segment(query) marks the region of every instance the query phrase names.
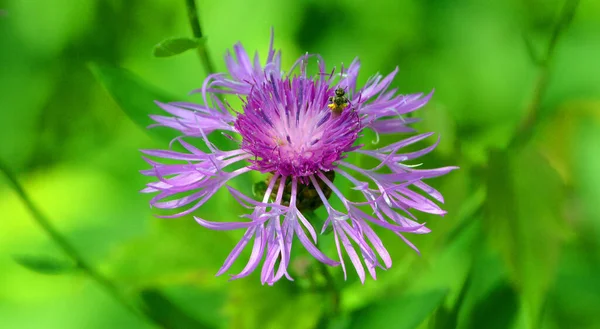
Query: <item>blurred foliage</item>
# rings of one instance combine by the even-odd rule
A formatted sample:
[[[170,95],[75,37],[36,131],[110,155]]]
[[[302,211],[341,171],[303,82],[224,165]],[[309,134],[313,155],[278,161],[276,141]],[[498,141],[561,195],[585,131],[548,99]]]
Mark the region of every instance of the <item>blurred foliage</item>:
[[[83,256],[137,302],[153,321],[131,315],[80,271],[70,271],[62,253],[40,229],[4,177],[0,178],[0,317],[3,328],[327,328],[600,328],[600,207],[600,64],[600,1],[581,0],[573,21],[562,31],[550,60],[540,67],[565,1],[519,0],[487,2],[473,0],[443,1],[392,0],[280,1],[197,1],[206,39],[192,39],[183,0],[5,0],[0,3],[0,97],[3,106],[0,115],[0,159],[14,170],[31,198]],[[353,272],[345,283],[339,269],[328,272],[336,281],[335,287],[328,287],[301,250],[294,250],[295,281],[262,287],[256,274],[237,282],[213,276],[241,233],[208,232],[189,218],[161,221],[148,206],[148,196],[137,193],[148,180],[137,172],[146,167],[138,149],[164,148],[173,135],[169,130],[146,130],[149,113],[161,113],[153,101],[177,99],[201,102],[201,96],[183,96],[200,87],[206,75],[194,51],[185,51],[203,45],[221,72],[225,67],[221,56],[238,40],[265,59],[271,25],[276,31],[276,47],[283,50],[283,65],[288,68],[305,51],[320,53],[330,66],[349,62],[357,55],[362,60],[361,83],[375,72],[387,73],[399,65],[400,73],[394,84],[403,93],[436,90],[432,102],[415,115],[423,119],[415,128],[441,134],[440,147],[420,161],[426,166],[458,165],[462,169],[430,183],[445,195],[448,214],[443,218],[419,215],[434,231],[429,235],[410,237],[422,252],[420,257],[390,232],[378,231],[394,259],[394,267],[361,285]],[[197,213],[202,217],[215,220],[234,220],[243,210],[223,191]],[[530,138],[516,148],[511,144],[526,117],[542,73],[548,73]],[[235,186],[250,194],[252,182],[240,180]],[[371,160],[351,155],[350,160],[370,167]],[[366,133],[362,141],[370,147],[376,136]],[[332,299],[331,289],[341,290],[341,300]],[[381,144],[400,138],[386,135]]]
[[[204,41],[200,39],[188,38],[170,38],[162,41],[154,47],[153,55],[157,57],[168,57],[176,55],[184,52],[188,50],[195,49],[201,46]]]
[[[14,257],[15,262],[35,272],[46,274],[62,274],[73,270],[76,268],[74,264],[66,260],[60,260],[53,257],[50,257],[38,255],[18,255]]]

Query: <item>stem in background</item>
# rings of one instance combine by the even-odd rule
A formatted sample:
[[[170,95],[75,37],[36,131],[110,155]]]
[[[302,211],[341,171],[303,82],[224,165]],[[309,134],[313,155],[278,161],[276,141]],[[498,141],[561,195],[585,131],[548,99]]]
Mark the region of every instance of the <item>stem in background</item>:
[[[509,148],[524,144],[529,139],[533,132],[533,127],[537,120],[542,100],[547,88],[550,76],[549,72],[549,68],[559,37],[573,19],[579,0],[566,0],[562,9],[558,23],[555,26],[545,53],[539,62],[540,72],[536,81],[532,99],[527,109],[527,114],[525,118],[522,122],[513,138],[509,144]]]
[[[84,259],[80,254],[52,225],[48,220],[31,200],[16,178],[16,177],[2,161],[0,161],[0,171],[5,175],[19,197],[31,213],[35,221],[42,229],[59,247],[67,255],[74,261],[79,269],[80,269],[103,288],[114,300],[135,315],[147,320],[144,316],[128,299],[109,279],[98,272],[88,263]]]
[[[331,294],[332,302],[332,315],[338,315],[340,312],[340,291],[336,288],[335,281],[331,274],[329,272],[326,265],[322,263],[317,261],[319,270],[324,277],[326,281],[325,289]]]
[[[188,14],[188,18],[194,37],[198,39],[202,39],[203,37],[202,31],[198,14],[198,12],[195,0],[185,0]],[[214,66],[205,46],[202,45],[197,48],[198,55],[207,74],[207,75],[215,73]]]

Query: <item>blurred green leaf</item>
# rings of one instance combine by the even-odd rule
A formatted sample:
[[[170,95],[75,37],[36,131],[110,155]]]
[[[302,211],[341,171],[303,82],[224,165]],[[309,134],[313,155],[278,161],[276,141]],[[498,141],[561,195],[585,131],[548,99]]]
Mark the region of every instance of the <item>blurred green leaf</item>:
[[[511,286],[508,282],[504,280],[499,284],[486,296],[477,302],[474,307],[469,316],[469,324],[466,328],[481,329],[479,328],[494,329],[502,329],[511,328],[511,325],[515,318],[519,307],[519,300],[517,292]],[[450,329],[455,327],[446,327]]]
[[[155,123],[148,115],[152,114],[165,115],[165,112],[155,104],[155,101],[167,102],[177,99],[167,95],[163,92],[145,82],[139,77],[128,70],[107,64],[91,63],[89,66],[92,72],[116,102],[132,121],[153,137],[163,140],[169,141],[178,135],[178,132],[167,128],[159,127],[148,129],[148,126]]]
[[[490,154],[490,164],[487,180],[487,201],[485,207],[485,229],[492,244],[502,255],[512,279],[523,294],[526,301],[527,316],[530,326],[537,327],[536,322],[546,293],[555,276],[559,249],[565,236],[565,226],[561,218],[563,194],[563,187],[558,175],[533,147],[529,147],[516,154],[505,151],[495,151]]]
[[[198,48],[204,44],[204,39],[192,38],[180,37],[182,38],[173,38],[164,40],[159,43],[154,47],[153,51],[153,55],[157,57],[168,57],[176,55],[184,52],[188,50]]]
[[[551,71],[547,87],[542,102],[540,117],[549,116],[559,109],[560,105],[572,100],[596,99],[600,98],[600,66],[594,65],[600,55],[600,36],[595,31],[596,27],[587,26],[576,18],[583,13],[585,4],[581,4],[575,15],[576,19],[566,32],[557,45],[556,52],[550,67]]]
[[[434,314],[430,323],[429,328],[434,329],[444,329],[457,328],[458,320],[458,312],[455,312],[455,309],[451,309],[444,307],[440,307]]]
[[[323,295],[299,290],[296,283],[285,280],[281,280],[271,287],[261,285],[257,272],[250,277],[228,283],[230,294],[226,309],[227,314],[230,321],[228,328],[261,329],[274,328],[296,329],[315,328],[323,313],[324,304]]]
[[[597,311],[600,304],[600,281],[597,276],[600,271],[600,261],[598,251],[599,241],[593,236],[588,236],[567,247],[561,255],[559,270],[556,283],[546,300],[546,308],[543,313],[547,321],[556,323],[555,328],[597,329],[600,322],[600,312]],[[595,235],[592,227],[585,227],[586,232],[581,235]]]
[[[227,292],[228,282],[222,280],[222,285],[215,288],[211,288],[194,282],[190,284],[161,287],[161,292],[173,303],[177,305],[185,312],[207,325],[213,327],[224,327],[228,319],[224,316],[223,308],[227,300]]]
[[[346,329],[350,328],[352,317],[348,314],[341,314],[336,316],[328,315],[324,316],[321,321],[317,327],[317,329]]]
[[[447,290],[436,290],[416,295],[403,295],[396,298],[379,301],[364,308],[352,313],[352,323],[350,327],[355,329],[370,328],[381,328],[408,329],[417,328],[442,302],[447,293]]]
[[[440,329],[457,328],[458,322],[458,318],[460,310],[462,309],[465,298],[469,289],[472,285],[473,268],[471,268],[467,277],[461,288],[459,295],[452,308],[450,308],[443,306],[438,308],[433,317],[430,323],[429,328],[434,329]]]
[[[49,256],[45,255],[16,255],[12,257],[17,263],[26,268],[32,271],[43,274],[51,275],[55,275],[70,272],[76,269],[75,263],[65,260],[61,260],[54,257]]]
[[[486,198],[486,191],[485,186],[478,186],[475,190],[470,193],[462,202],[459,209],[455,214],[456,221],[458,224],[446,235],[446,241],[451,242],[456,240],[464,231],[468,229],[471,224],[475,223],[476,218],[480,217],[482,206]]]
[[[151,119],[149,115],[170,115],[156,105],[154,101],[169,102],[178,98],[167,95],[162,91],[150,85],[128,70],[106,64],[94,63],[90,63],[90,68],[93,73],[129,118],[151,136],[159,140],[170,142],[176,137],[182,134],[178,131],[165,127],[154,127],[148,130],[148,126],[156,123]],[[233,141],[219,133],[215,132],[209,136],[214,145],[222,149],[235,149],[239,148],[237,142]],[[240,186],[251,187],[250,175],[244,175],[236,180]],[[196,143],[196,147],[203,149],[203,143]]]
[[[157,323],[162,325],[164,328],[175,329],[187,329],[192,328],[197,329],[211,329],[213,327],[199,321],[188,314],[164,296],[160,291],[153,289],[147,289],[140,292],[140,297],[142,301],[145,313]]]
[[[170,221],[155,220],[149,234],[130,241],[115,248],[114,252],[108,260],[109,269],[111,276],[134,289],[160,285],[162,286],[191,283],[202,284],[206,286],[213,286],[227,279],[214,276],[218,269],[235,243],[225,236],[201,227],[191,218],[186,219]],[[203,211],[198,213],[201,217],[210,210]],[[161,247],[156,247],[159,240]],[[146,255],[140,259],[141,254]],[[137,259],[133,263],[131,259]]]

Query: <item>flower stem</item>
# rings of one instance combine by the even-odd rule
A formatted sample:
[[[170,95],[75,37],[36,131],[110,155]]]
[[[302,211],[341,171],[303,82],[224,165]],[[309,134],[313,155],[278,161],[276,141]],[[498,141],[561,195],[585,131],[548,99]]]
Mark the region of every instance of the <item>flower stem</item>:
[[[144,315],[134,305],[117,287],[112,281],[98,272],[84,259],[74,246],[69,243],[52,225],[44,215],[32,201],[16,178],[16,177],[2,161],[0,161],[0,171],[5,175],[15,191],[32,215],[34,220],[42,229],[59,247],[67,255],[75,262],[76,266],[97,283],[118,303],[135,315],[145,319]]]
[[[340,292],[335,283],[335,280],[330,273],[326,265],[320,262],[316,262],[318,263],[318,268],[321,273],[326,281],[325,289],[331,294],[332,302],[332,310],[331,312],[334,316],[340,314]]]
[[[550,74],[549,70],[556,46],[560,36],[573,19],[579,0],[566,0],[561,11],[560,17],[552,32],[548,46],[544,55],[538,63],[540,71],[535,84],[533,96],[527,109],[527,115],[521,123],[515,135],[509,144],[509,149],[525,143],[531,137],[533,130],[538,118],[540,107],[548,85]]]
[[[203,35],[198,14],[198,12],[195,0],[185,0],[188,14],[188,18],[194,37],[198,39],[202,39]],[[198,55],[202,63],[203,67],[207,74],[211,74],[215,73],[214,66],[205,46],[202,45],[197,48]],[[205,40],[202,41],[205,42]]]

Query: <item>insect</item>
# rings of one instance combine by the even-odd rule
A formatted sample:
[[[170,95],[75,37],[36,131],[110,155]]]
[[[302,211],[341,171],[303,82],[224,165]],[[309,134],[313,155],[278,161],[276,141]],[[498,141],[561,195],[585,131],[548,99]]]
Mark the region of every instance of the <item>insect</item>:
[[[347,107],[349,103],[349,99],[345,96],[345,91],[341,88],[337,88],[335,91],[335,96],[331,97],[329,97],[329,102],[328,106],[334,114],[338,115]]]

